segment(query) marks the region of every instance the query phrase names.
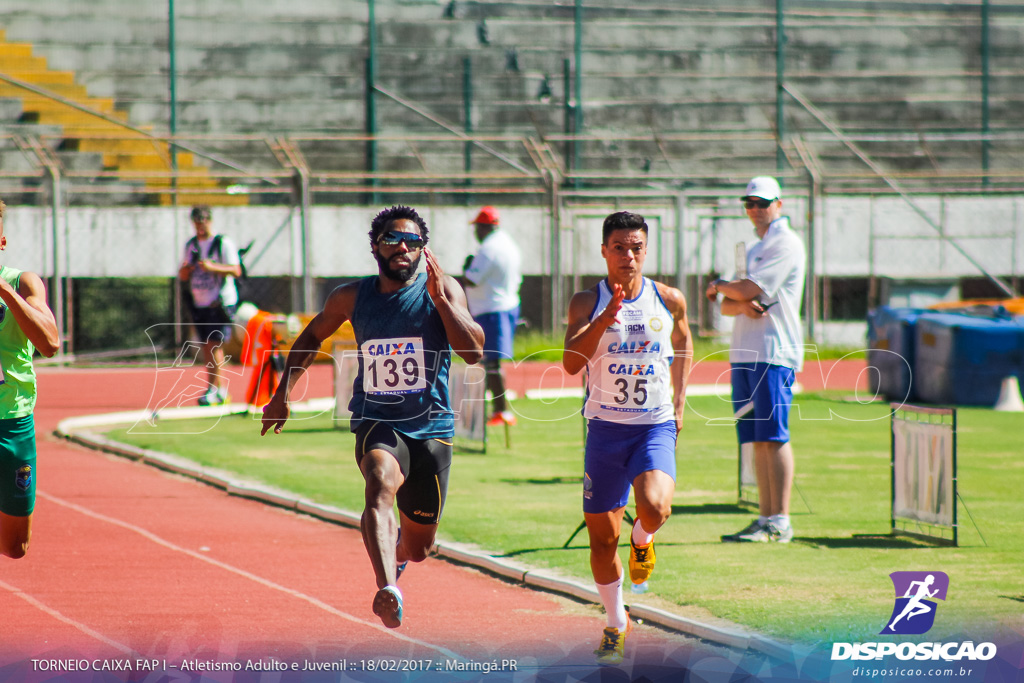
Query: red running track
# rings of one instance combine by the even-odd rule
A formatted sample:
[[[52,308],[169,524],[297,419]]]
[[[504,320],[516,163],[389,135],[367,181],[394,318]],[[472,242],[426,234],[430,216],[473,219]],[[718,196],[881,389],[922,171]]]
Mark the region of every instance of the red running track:
[[[762,666],[760,658],[745,658],[643,625],[631,635],[624,668],[597,670],[591,654],[599,639],[604,617],[597,608],[506,583],[473,570],[434,559],[412,567],[402,579],[406,616],[401,629],[386,630],[370,610],[375,584],[358,532],[241,498],[145,465],[77,447],[50,436],[58,421],[69,416],[139,409],[178,392],[184,385],[168,373],[138,370],[44,370],[39,377],[40,398],[36,413],[39,438],[38,496],[31,549],[23,560],[0,559],[0,681],[186,681],[599,680],[680,680],[685,671],[725,674]],[[432,669],[429,674],[353,671],[362,662],[382,659]],[[219,667],[248,666],[249,660],[288,667],[288,671],[182,671],[182,663]],[[310,395],[330,395],[329,372],[313,372]],[[516,660],[517,669],[486,675],[479,670],[492,660]],[[344,661],[349,671],[313,672],[302,668]],[[451,659],[478,670],[437,672]],[[155,671],[140,666],[140,660],[157,661]],[[347,457],[338,466],[352,466]]]

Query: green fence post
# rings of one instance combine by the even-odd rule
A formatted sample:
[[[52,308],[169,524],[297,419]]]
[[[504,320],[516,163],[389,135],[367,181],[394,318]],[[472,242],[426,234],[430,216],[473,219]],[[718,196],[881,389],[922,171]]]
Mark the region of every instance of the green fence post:
[[[988,188],[990,181],[989,175],[991,142],[988,138],[990,131],[990,59],[991,53],[989,0],[983,0],[981,7],[981,64],[982,68],[981,87],[981,125],[983,138],[982,143],[982,168],[983,174],[982,179],[983,187]]]
[[[784,97],[785,67],[785,41],[784,0],[776,0],[776,132],[777,136],[776,167],[777,173],[781,175],[786,170],[786,160],[783,148],[783,143],[785,135]]]
[[[574,129],[573,133],[576,138],[573,143],[573,163],[572,168],[574,175],[580,171],[581,161],[580,141],[578,138],[583,132],[582,78],[582,52],[583,30],[583,0],[576,0],[574,14],[574,37],[575,75]],[[573,181],[574,189],[579,189],[581,184],[580,179],[576,176]]]
[[[473,97],[471,60],[469,56],[464,56],[463,61],[463,116],[465,133],[469,136],[473,135],[472,105]],[[464,172],[468,175],[472,173],[472,153],[474,144],[467,140],[464,144]],[[464,203],[469,206],[472,198],[468,191],[464,196]],[[472,179],[467,177],[463,183],[468,187],[473,184]]]
[[[377,140],[376,142],[377,127],[375,99],[376,89],[376,36],[375,13],[375,0],[368,0],[368,22],[367,33],[368,55],[366,62],[366,116],[365,129],[368,137],[366,151],[366,165],[368,172],[372,174],[369,178],[369,184],[374,190],[369,196],[370,203],[375,206],[380,203],[379,194],[376,190],[378,183],[376,175],[378,169]]]

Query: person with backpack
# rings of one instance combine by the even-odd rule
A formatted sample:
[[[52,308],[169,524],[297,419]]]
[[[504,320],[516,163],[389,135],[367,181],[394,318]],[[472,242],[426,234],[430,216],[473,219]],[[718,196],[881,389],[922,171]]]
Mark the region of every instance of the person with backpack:
[[[242,276],[242,268],[238,249],[231,238],[211,233],[212,216],[209,206],[201,205],[192,208],[190,215],[196,234],[186,242],[182,264],[179,269],[179,279],[188,283],[186,301],[197,336],[202,344],[203,358],[208,371],[206,392],[198,400],[199,406],[224,405],[229,399],[226,388],[222,384],[220,369],[224,362],[223,344],[232,335],[232,318],[238,303],[238,294],[235,279]]]

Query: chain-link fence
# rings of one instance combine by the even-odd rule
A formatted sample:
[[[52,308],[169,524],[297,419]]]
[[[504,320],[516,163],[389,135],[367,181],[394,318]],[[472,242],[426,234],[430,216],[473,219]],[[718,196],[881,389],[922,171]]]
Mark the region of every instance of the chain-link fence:
[[[811,338],[829,341],[833,324],[863,323],[868,308],[893,301],[913,305],[963,296],[1002,295],[997,282],[1012,289],[1024,271],[1024,197],[1013,195],[890,195],[814,194],[812,185],[789,182],[784,189],[784,208],[811,254],[804,312]],[[51,181],[22,196],[35,202],[8,206],[5,224],[9,245],[5,258],[10,265],[38,272],[47,279],[52,304],[59,317],[68,351],[77,353],[136,350],[151,345],[173,347],[181,340],[146,333],[154,324],[185,321],[175,275],[192,230],[186,206],[87,207],[65,197],[76,190],[75,183],[57,183],[65,193],[53,202]],[[754,233],[738,201],[746,178],[735,183],[687,189],[569,189],[553,183],[531,194],[520,192],[513,203],[496,202],[504,226],[520,244],[524,255],[523,315],[533,329],[559,331],[570,296],[606,273],[599,249],[601,222],[612,211],[629,210],[644,214],[651,229],[645,274],[681,288],[688,295],[692,325],[706,333],[722,332],[722,323],[701,296],[707,278],[734,273],[735,243],[754,241]],[[319,204],[319,192],[309,191],[306,204],[214,206],[211,230],[246,248],[247,279],[240,283],[241,297],[263,310],[285,313],[316,311],[336,285],[377,272],[366,237],[371,218],[385,204]],[[446,193],[437,188],[424,203],[412,202],[432,228],[432,247],[448,273],[459,275],[466,257],[476,249],[470,222],[480,204],[465,205],[466,192],[456,186]],[[408,201],[397,191],[389,200]]]

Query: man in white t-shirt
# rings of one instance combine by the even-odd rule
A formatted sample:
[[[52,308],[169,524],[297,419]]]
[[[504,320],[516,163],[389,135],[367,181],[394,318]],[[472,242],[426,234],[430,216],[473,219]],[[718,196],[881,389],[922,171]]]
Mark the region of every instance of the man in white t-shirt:
[[[740,443],[752,443],[759,496],[759,517],[739,533],[722,536],[723,542],[789,542],[793,537],[789,508],[794,472],[794,456],[789,440],[789,417],[795,373],[803,368],[804,340],[800,313],[805,281],[807,255],[803,242],[790,227],[788,218],[782,215],[781,191],[778,182],[770,176],[758,176],[749,181],[741,201],[760,241],[747,250],[746,275],[732,281],[716,280],[707,287],[706,296],[712,302],[722,293],[721,313],[735,317],[730,353],[733,405],[738,416],[737,431]]]
[[[480,250],[468,259],[464,274],[469,309],[475,320],[485,331],[484,359],[483,364],[486,370],[487,387],[493,394],[493,411],[487,426],[512,425],[516,422],[514,413],[509,410],[505,395],[505,380],[500,365],[501,359],[512,359],[514,331],[518,320],[520,301],[519,292],[522,280],[520,251],[515,241],[499,227],[498,211],[493,207],[484,206],[473,221]]]
[[[197,234],[186,242],[178,279],[188,282],[189,301],[188,305],[196,333],[202,344],[204,360],[208,371],[208,389],[198,402],[203,406],[228,403],[227,391],[222,385],[220,369],[224,362],[223,342],[231,338],[232,330],[232,318],[239,299],[234,279],[242,275],[238,249],[228,237],[211,233],[212,215],[208,205],[193,206],[190,217]]]

